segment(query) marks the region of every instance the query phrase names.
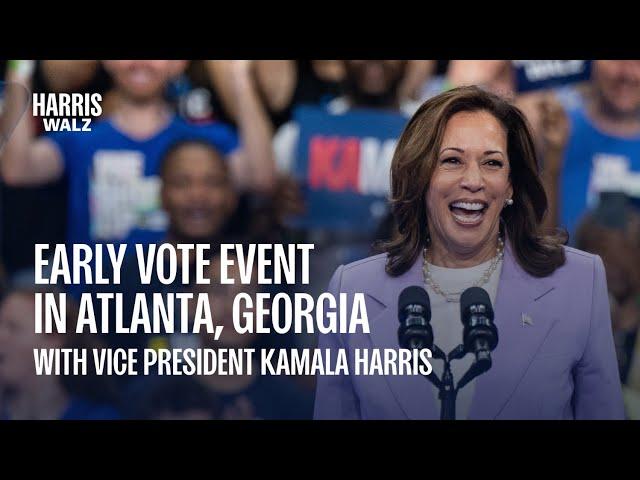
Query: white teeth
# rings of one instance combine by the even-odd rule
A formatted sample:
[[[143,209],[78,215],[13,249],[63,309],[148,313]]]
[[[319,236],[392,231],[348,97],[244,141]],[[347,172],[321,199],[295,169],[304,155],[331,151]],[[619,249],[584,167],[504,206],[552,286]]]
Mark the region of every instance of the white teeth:
[[[457,202],[454,202],[451,206],[455,208],[461,208],[467,210],[482,210],[485,206],[484,204],[480,203]]]
[[[453,215],[458,222],[462,223],[473,224],[479,221],[482,217],[482,213],[479,212],[471,215],[458,215],[454,213]]]

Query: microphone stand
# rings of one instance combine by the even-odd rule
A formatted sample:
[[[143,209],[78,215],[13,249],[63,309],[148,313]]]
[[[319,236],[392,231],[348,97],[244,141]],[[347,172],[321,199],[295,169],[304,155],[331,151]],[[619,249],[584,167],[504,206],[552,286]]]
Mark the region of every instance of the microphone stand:
[[[462,377],[455,387],[453,376],[451,369],[451,361],[463,358],[468,353],[463,344],[458,345],[447,355],[438,347],[434,343],[433,348],[433,359],[440,359],[444,361],[444,366],[442,379],[439,379],[433,371],[428,375],[424,375],[439,391],[439,398],[441,402],[441,420],[456,420],[456,402],[458,391],[479,375],[487,371],[491,366],[491,359],[489,351],[481,352],[471,366]]]

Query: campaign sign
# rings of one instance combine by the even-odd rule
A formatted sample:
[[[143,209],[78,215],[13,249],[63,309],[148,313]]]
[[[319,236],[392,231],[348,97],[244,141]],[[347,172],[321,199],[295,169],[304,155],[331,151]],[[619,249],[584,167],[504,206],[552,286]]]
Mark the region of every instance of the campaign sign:
[[[388,210],[388,198],[390,183],[390,168],[397,141],[408,119],[400,114],[360,109],[337,115],[320,108],[303,106],[294,111],[294,119],[301,128],[293,172],[302,187],[306,205],[306,213],[292,222],[297,226],[304,228],[321,228],[331,231],[357,232],[365,235],[373,232]]]
[[[625,195],[633,207],[640,208],[640,160],[637,156],[633,157],[618,153],[597,153],[592,158],[592,169],[590,175],[587,196],[587,205],[591,208],[597,207],[602,194],[620,193]]]
[[[588,80],[591,74],[591,60],[514,60],[513,63],[515,69],[516,83],[516,88],[518,92],[522,92],[559,87],[559,86],[581,82]]]

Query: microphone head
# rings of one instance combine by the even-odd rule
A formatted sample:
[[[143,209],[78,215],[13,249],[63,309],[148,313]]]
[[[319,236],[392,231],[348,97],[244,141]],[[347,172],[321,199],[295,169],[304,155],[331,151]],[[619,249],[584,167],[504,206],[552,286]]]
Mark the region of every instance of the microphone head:
[[[401,291],[398,301],[398,315],[401,322],[406,315],[406,310],[409,305],[416,305],[422,307],[422,309],[427,321],[430,321],[431,315],[430,302],[429,297],[425,289],[419,286],[410,286]]]
[[[474,305],[483,305],[485,310],[483,313],[493,320],[494,314],[489,295],[485,290],[479,287],[470,287],[461,294],[460,301],[461,315],[463,319],[469,312],[469,308]]]
[[[463,340],[466,351],[475,353],[478,362],[486,364],[488,352],[493,351],[496,347],[498,343],[498,332],[494,322],[494,314],[488,293],[483,289],[479,287],[471,287],[463,292],[460,299],[461,311],[461,318],[463,325]],[[490,366],[490,357],[487,364]]]
[[[433,333],[432,328],[429,323],[431,319],[431,314],[429,296],[424,288],[417,286],[411,286],[404,289],[400,294],[398,301],[398,317],[400,324],[398,331],[398,335],[399,345],[403,348],[414,349],[431,348],[433,344]]]

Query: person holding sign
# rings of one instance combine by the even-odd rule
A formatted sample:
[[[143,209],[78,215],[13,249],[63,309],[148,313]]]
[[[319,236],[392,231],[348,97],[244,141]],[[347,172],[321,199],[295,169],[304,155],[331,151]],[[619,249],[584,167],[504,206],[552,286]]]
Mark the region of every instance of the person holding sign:
[[[102,63],[113,79],[118,100],[110,116],[93,122],[90,131],[52,131],[39,138],[34,138],[32,114],[24,115],[0,155],[0,173],[7,184],[17,186],[42,184],[67,176],[69,183],[68,220],[67,242],[90,244],[111,242],[136,243],[150,243],[160,240],[166,232],[166,217],[162,212],[158,195],[160,161],[167,148],[178,140],[197,138],[212,143],[228,163],[235,185],[246,191],[269,192],[273,185],[274,164],[271,143],[272,133],[251,79],[248,64],[243,61],[233,62],[232,69],[234,91],[238,106],[238,133],[226,125],[218,123],[199,125],[190,124],[177,116],[165,98],[165,88],[186,66],[186,61],[170,60],[111,60]],[[32,74],[24,74],[16,69],[8,72],[6,80],[20,83],[31,88]],[[10,116],[14,113],[8,109],[3,115]]]
[[[410,120],[399,141],[391,167],[392,184],[391,202],[398,229],[396,236],[384,245],[385,253],[338,268],[330,283],[329,292],[365,292],[371,334],[329,334],[320,337],[319,348],[352,350],[356,345],[371,345],[375,348],[398,348],[398,297],[406,287],[420,285],[429,293],[434,343],[447,354],[463,342],[460,295],[471,286],[483,288],[495,313],[493,321],[498,333],[491,352],[492,366],[457,392],[456,419],[622,419],[624,415],[620,382],[613,341],[605,273],[601,258],[563,245],[564,235],[545,235],[540,226],[547,208],[547,199],[539,175],[532,135],[522,112],[502,98],[475,86],[454,88],[425,102]],[[440,419],[438,390],[423,376],[364,376],[345,375],[318,378],[315,408],[315,419]],[[451,364],[454,381],[459,381],[475,357],[470,347]],[[442,378],[443,362],[435,357],[432,363],[438,378]]]
[[[273,139],[278,170],[288,181],[291,201],[288,208],[296,213],[288,222],[307,243],[314,243],[312,293],[319,293],[337,265],[367,256],[376,237],[378,228],[387,216],[386,199],[389,181],[388,171],[396,141],[404,125],[416,106],[411,102],[401,100],[400,87],[407,71],[407,62],[395,60],[350,60],[344,62],[345,74],[344,87],[346,95],[336,98],[325,107],[300,106],[294,113],[294,119],[280,128]]]
[[[593,62],[591,80],[581,96],[581,102],[565,102],[566,95],[558,97],[566,111],[569,126],[562,155],[552,157],[550,162],[545,156],[545,166],[550,172],[549,187],[557,190],[558,204],[554,205],[559,225],[565,227],[573,239],[580,220],[587,211],[596,207],[600,193],[604,191],[618,191],[628,194],[637,205],[640,194],[640,60],[598,60]]]

